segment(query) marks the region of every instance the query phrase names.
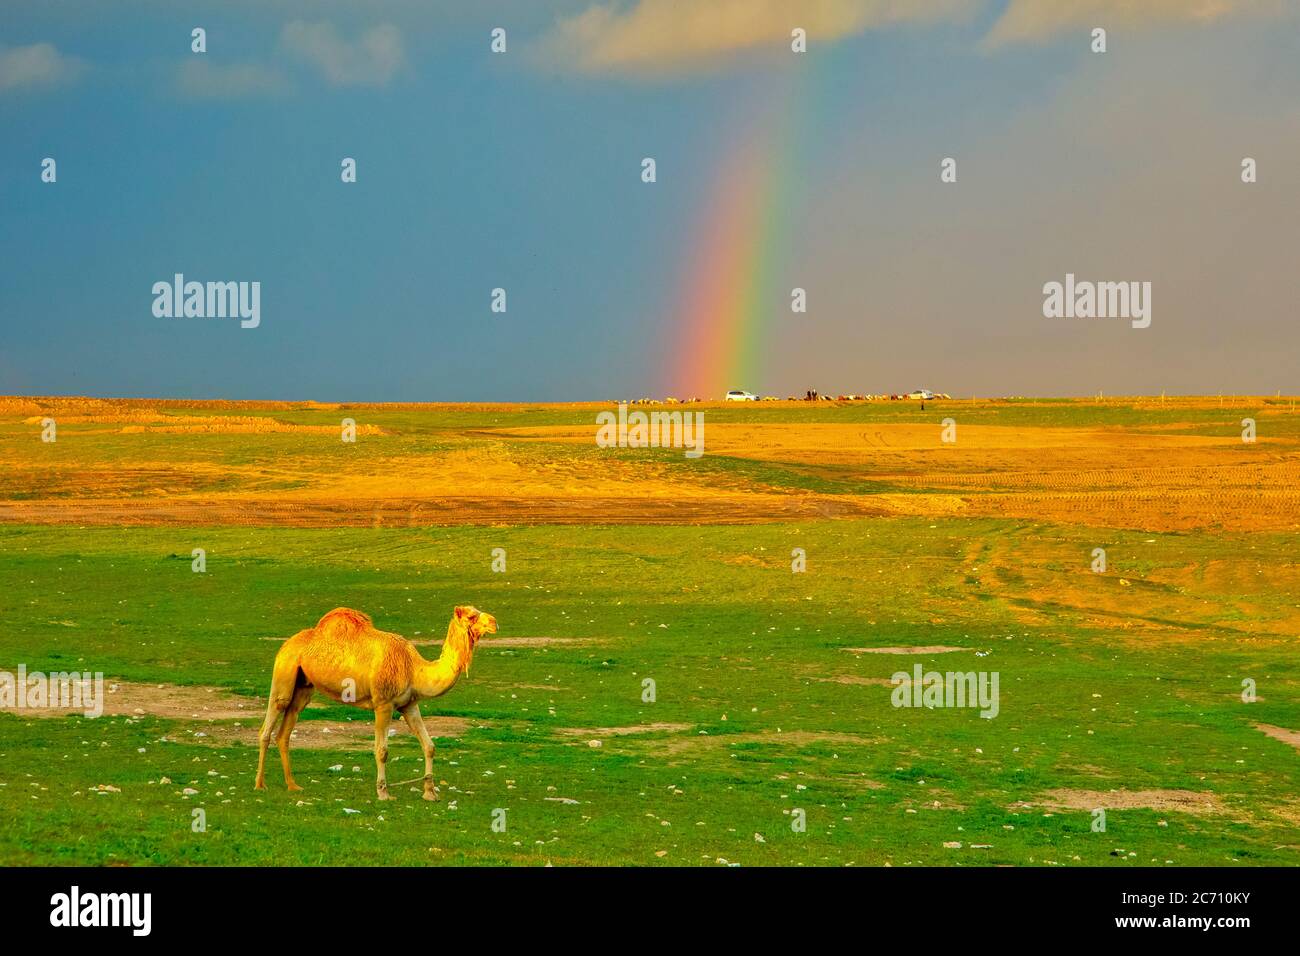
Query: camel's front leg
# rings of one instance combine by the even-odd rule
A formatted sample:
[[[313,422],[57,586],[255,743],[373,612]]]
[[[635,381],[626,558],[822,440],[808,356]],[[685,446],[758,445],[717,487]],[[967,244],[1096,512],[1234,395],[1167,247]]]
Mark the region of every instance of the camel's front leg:
[[[423,796],[424,800],[435,801],[439,799],[438,793],[433,781],[433,761],[435,749],[433,742],[425,724],[417,702],[413,702],[404,708],[401,712],[409,728],[419,739],[425,758],[424,792]]]
[[[387,736],[388,729],[392,719],[392,706],[388,703],[377,704],[375,711],[375,756],[377,771],[377,796],[380,801],[392,799],[388,792],[386,777],[386,763],[388,755]]]

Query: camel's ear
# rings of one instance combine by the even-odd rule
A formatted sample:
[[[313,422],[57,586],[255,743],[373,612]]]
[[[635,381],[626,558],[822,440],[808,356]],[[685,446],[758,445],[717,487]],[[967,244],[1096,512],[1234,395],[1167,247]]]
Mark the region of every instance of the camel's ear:
[[[472,622],[477,617],[479,612],[473,606],[456,606],[455,611],[455,617],[459,620],[468,620]]]

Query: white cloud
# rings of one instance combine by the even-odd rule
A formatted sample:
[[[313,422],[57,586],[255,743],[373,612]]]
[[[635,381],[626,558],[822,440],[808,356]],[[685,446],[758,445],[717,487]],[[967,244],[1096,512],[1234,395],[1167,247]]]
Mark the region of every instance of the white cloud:
[[[37,43],[28,46],[7,48],[0,48],[0,93],[21,89],[54,87],[74,81],[85,69],[85,65],[80,59],[62,54],[50,43]]]
[[[213,64],[204,56],[195,56],[184,61],[177,71],[177,86],[182,94],[197,98],[227,99],[280,93],[289,89],[289,83],[283,75],[273,69],[256,64]]]
[[[792,28],[806,29],[810,45],[827,42],[898,24],[964,21],[994,5],[992,0],[790,0],[600,0],[579,13],[562,17],[537,41],[534,52],[539,62],[551,68],[582,73],[620,73],[651,76],[704,70],[724,65],[737,53],[758,49],[787,50]],[[984,41],[987,46],[1042,41],[1069,30],[1100,26],[1119,29],[1178,23],[1209,23],[1239,15],[1280,15],[1295,9],[1294,0],[1009,0]]]
[[[333,25],[327,22],[315,23],[293,21],[286,25],[281,36],[281,46],[292,55],[316,68],[329,83],[335,86],[382,86],[387,84],[406,63],[400,32],[391,24],[381,24],[365,32],[354,43],[345,40]]]
[[[811,46],[873,29],[908,22],[925,22],[967,15],[979,6],[976,0],[805,0],[797,5],[779,0],[638,0],[629,6],[609,1],[590,6],[585,12],[559,20],[537,45],[540,59],[549,66],[583,72],[664,73],[713,67],[733,53],[760,48],[787,49],[793,28],[806,29]]]

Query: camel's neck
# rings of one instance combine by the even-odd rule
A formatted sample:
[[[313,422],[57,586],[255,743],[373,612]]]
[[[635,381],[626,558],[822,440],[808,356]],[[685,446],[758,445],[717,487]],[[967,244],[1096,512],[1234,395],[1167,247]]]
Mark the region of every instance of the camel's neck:
[[[440,656],[436,661],[425,661],[417,669],[414,682],[416,691],[421,699],[443,695],[454,686],[462,673],[468,671],[473,655],[472,645],[463,625],[453,619],[449,625]]]

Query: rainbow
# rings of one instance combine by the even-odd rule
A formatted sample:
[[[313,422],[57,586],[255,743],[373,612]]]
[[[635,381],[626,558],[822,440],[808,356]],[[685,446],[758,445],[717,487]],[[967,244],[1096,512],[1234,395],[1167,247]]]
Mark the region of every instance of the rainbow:
[[[792,128],[799,115],[789,102],[805,100],[797,94],[803,71],[795,71],[783,91],[755,122],[740,131],[718,165],[713,184],[688,248],[682,285],[677,300],[677,332],[672,338],[670,392],[681,397],[698,396],[708,400],[720,399],[729,388],[741,388],[756,392],[772,386],[767,377],[768,352],[777,316],[789,316],[790,288],[780,287],[786,261],[793,188],[798,185],[798,137]]]

